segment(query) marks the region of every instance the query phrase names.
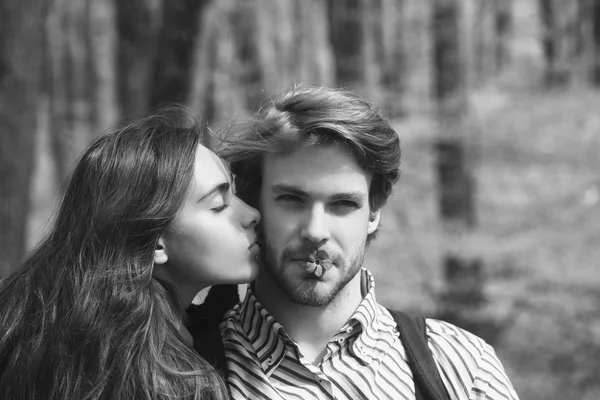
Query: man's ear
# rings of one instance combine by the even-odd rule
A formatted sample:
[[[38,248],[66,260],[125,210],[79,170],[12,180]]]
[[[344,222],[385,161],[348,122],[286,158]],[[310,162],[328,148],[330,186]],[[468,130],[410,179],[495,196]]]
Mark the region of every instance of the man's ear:
[[[157,264],[164,264],[168,260],[168,256],[166,247],[164,241],[165,240],[161,237],[160,237],[156,246],[154,256],[154,263]]]
[[[370,211],[369,218],[368,227],[368,231],[367,229],[368,234],[373,234],[371,233],[375,232],[379,225],[380,219],[380,210],[376,210],[378,211]]]

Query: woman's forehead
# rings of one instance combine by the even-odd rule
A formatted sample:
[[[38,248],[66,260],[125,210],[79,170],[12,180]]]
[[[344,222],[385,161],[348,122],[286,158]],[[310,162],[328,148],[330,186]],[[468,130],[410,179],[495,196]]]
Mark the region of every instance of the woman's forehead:
[[[230,178],[230,172],[221,159],[213,152],[204,146],[199,144],[196,154],[195,163],[194,186],[198,189],[202,190],[224,182],[229,182]]]

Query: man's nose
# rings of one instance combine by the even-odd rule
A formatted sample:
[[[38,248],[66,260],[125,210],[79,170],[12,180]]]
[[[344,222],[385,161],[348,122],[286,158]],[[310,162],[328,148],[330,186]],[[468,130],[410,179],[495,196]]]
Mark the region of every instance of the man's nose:
[[[327,217],[323,205],[316,204],[310,209],[306,218],[305,224],[301,231],[301,236],[302,238],[318,245],[325,243],[331,237],[327,223]]]

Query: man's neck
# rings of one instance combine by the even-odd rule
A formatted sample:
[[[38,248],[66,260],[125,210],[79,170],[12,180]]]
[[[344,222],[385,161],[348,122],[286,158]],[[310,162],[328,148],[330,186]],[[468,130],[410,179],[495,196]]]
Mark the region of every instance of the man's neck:
[[[329,305],[321,307],[304,306],[290,301],[288,297],[279,289],[271,279],[267,278],[256,283],[255,294],[258,300],[285,329],[288,335],[297,342],[306,362],[318,364],[325,353],[326,346],[329,341],[347,322],[362,301],[361,284],[361,272],[355,276]]]

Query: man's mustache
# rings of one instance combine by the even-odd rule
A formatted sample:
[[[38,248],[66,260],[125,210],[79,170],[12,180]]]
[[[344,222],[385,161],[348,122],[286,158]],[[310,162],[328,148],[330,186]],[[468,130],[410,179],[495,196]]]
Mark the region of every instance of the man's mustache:
[[[295,247],[287,248],[283,251],[281,258],[284,260],[298,260],[315,263],[320,263],[327,262],[332,263],[340,259],[334,255],[330,255],[326,250],[316,248],[315,246],[304,244],[299,247]]]

